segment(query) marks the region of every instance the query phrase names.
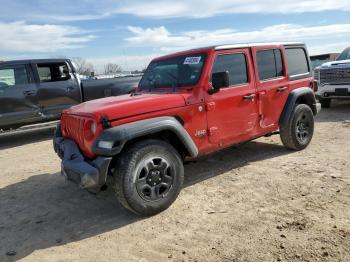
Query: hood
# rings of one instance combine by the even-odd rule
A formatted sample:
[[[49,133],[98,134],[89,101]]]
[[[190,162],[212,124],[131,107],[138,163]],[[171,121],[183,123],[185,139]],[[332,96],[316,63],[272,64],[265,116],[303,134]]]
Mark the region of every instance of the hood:
[[[339,61],[333,61],[325,63],[315,69],[322,69],[335,68],[339,68],[350,67],[350,60],[343,60]]]
[[[124,95],[115,97],[111,97],[94,100],[80,104],[64,111],[67,114],[79,115],[92,116],[96,119],[100,119],[102,116],[106,116],[108,120],[112,120],[129,117],[136,115],[174,108],[185,106],[185,100],[183,94],[140,94],[138,95]]]

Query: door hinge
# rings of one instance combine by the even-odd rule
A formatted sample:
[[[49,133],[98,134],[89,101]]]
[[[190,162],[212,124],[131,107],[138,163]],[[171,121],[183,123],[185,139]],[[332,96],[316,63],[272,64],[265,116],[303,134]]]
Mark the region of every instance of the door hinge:
[[[217,134],[218,132],[218,128],[216,127],[210,127],[209,130],[209,136],[213,136]]]
[[[218,140],[219,134],[218,136],[219,132],[218,127],[214,126],[215,127],[210,127],[209,130],[209,142],[215,144],[219,142],[219,138]]]
[[[209,111],[213,111],[215,109],[216,105],[216,103],[214,102],[210,102],[206,104],[206,110]]]

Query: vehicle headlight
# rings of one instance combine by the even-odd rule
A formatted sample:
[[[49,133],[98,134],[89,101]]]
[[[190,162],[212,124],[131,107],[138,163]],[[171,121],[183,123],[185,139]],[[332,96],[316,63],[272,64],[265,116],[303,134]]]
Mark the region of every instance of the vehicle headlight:
[[[93,120],[89,120],[85,122],[84,127],[84,136],[86,140],[90,140],[94,138],[97,132],[97,123]]]

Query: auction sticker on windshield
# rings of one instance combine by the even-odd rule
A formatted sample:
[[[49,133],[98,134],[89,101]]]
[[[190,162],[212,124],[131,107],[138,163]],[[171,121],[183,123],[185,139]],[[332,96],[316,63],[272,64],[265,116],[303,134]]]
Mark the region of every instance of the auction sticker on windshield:
[[[191,65],[195,64],[199,64],[201,59],[201,57],[186,57],[184,63],[185,64]]]

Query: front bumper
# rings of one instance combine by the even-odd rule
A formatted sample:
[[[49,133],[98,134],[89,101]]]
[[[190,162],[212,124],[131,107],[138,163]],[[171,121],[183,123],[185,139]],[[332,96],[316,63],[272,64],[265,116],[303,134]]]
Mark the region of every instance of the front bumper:
[[[338,99],[349,99],[350,97],[350,86],[349,84],[339,85],[334,85],[326,84],[324,85],[318,85],[318,89],[316,93],[316,97],[319,99],[329,99],[333,98]]]
[[[86,160],[79,150],[79,148],[75,142],[71,140],[63,138],[60,129],[59,125],[56,130],[53,142],[54,149],[58,156],[62,159],[61,166],[61,174],[71,181],[77,184],[82,188],[87,189],[92,192],[97,193],[106,182],[107,178],[108,170],[109,165],[112,159],[111,157],[97,157],[94,161]]]

